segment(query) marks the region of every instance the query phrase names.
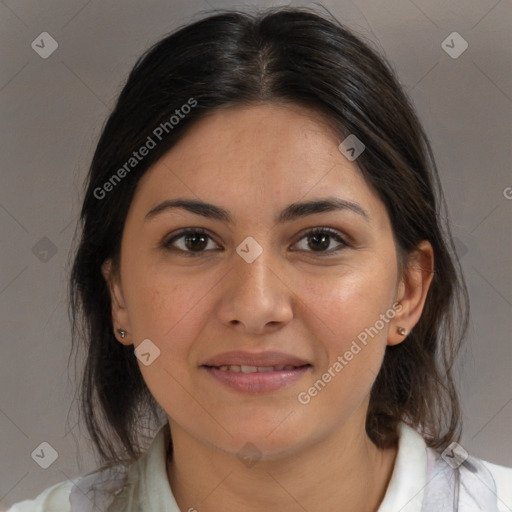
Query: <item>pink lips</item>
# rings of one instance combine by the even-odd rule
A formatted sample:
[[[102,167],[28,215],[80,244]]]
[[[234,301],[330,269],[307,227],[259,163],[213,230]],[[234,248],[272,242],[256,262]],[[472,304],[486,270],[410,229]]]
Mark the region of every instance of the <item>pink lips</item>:
[[[200,366],[210,375],[225,385],[236,390],[248,393],[258,393],[274,391],[289,385],[295,382],[311,369],[311,364],[306,361],[295,356],[275,351],[270,351],[258,353],[253,353],[245,351],[233,351],[220,354],[208,360]]]
[[[302,366],[308,364],[308,361],[304,360],[292,355],[277,351],[255,352],[242,351],[234,351],[222,353],[209,359],[202,363],[202,365],[210,366],[235,365],[260,366],[276,366],[280,365],[285,366]]]

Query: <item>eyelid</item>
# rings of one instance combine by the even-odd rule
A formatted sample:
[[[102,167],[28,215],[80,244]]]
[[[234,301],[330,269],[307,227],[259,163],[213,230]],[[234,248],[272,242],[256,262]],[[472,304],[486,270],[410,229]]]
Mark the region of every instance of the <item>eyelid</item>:
[[[352,247],[349,237],[343,234],[343,233],[336,229],[325,226],[319,226],[312,228],[308,228],[299,235],[297,240],[294,245],[296,244],[309,235],[312,236],[316,234],[324,234],[328,236],[333,239],[337,240],[340,244],[346,247]],[[331,249],[328,251],[323,251],[323,255],[324,254],[339,252]],[[305,251],[310,253],[315,254],[315,251]],[[316,254],[322,254],[322,251],[320,251]]]

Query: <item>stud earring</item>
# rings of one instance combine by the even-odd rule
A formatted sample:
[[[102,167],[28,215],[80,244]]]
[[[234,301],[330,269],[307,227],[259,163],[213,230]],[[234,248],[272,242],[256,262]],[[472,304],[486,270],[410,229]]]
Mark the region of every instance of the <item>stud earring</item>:
[[[398,327],[397,330],[398,333],[403,336],[406,336],[408,332],[404,327]]]
[[[123,340],[124,340],[127,333],[128,332],[122,329],[117,329],[117,331],[120,335]]]

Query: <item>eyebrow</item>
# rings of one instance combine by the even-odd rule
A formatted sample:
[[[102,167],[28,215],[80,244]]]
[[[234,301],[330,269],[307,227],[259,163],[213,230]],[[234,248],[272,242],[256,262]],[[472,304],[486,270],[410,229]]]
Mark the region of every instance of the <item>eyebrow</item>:
[[[361,206],[356,203],[335,197],[324,198],[305,202],[292,203],[283,209],[280,213],[274,220],[277,224],[288,222],[311,215],[327,212],[345,210],[351,211],[363,217],[368,224],[370,219],[368,214]],[[233,218],[227,210],[213,204],[201,201],[182,198],[166,200],[151,209],[145,216],[146,221],[155,217],[159,214],[170,209],[177,208],[181,208],[192,213],[229,224],[233,224]]]

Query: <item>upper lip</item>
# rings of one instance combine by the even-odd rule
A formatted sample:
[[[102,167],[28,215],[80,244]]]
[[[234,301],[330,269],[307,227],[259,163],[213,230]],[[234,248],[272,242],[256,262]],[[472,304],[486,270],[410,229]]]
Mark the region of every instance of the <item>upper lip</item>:
[[[201,366],[220,366],[229,365],[260,366],[301,366],[309,364],[307,361],[292,355],[277,351],[269,351],[257,353],[244,351],[232,351],[219,354],[205,361]]]

